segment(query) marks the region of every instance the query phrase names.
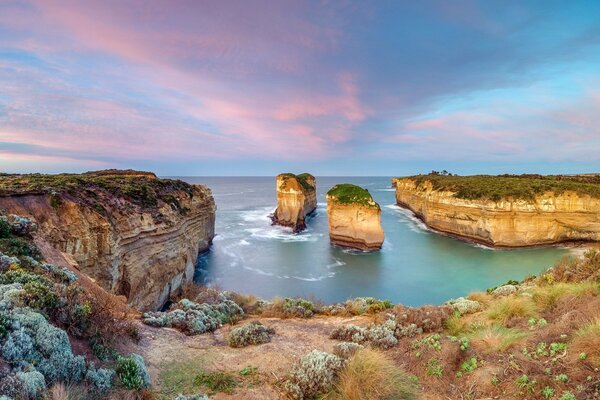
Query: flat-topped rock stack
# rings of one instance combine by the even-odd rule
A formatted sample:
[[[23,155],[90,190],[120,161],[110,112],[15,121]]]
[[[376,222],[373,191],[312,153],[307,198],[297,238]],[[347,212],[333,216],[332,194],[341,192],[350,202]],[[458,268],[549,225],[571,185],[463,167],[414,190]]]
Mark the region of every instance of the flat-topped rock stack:
[[[384,239],[384,232],[381,226],[381,208],[373,199],[369,191],[353,184],[340,184],[335,186],[327,192],[327,208],[329,223],[329,234],[331,243],[340,246],[366,251],[373,251],[381,249]]]
[[[316,182],[315,177],[307,173],[296,175],[289,173],[284,173],[276,176],[277,207],[272,217],[273,223],[292,228],[294,233],[299,232],[306,228],[306,217],[313,212],[317,208],[316,189]]]

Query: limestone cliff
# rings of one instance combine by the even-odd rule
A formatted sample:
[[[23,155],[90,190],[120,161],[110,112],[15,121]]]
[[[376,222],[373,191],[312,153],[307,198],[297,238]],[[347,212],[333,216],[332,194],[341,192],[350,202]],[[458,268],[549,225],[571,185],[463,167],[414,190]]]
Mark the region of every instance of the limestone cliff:
[[[525,183],[533,188],[536,184],[541,188],[534,192],[524,190],[521,181],[507,180],[493,189],[492,177],[486,177],[485,186],[481,186],[478,192],[464,185],[454,189],[434,187],[431,180],[410,178],[394,178],[392,183],[396,190],[396,200],[398,205],[410,209],[431,228],[445,233],[499,247],[515,247],[554,244],[569,241],[600,241],[600,198],[595,196],[594,186],[584,187],[591,195],[579,190],[574,179],[564,179],[566,183],[559,182],[569,190],[542,178]],[[497,195],[487,196],[482,195],[493,190]],[[505,195],[512,192],[517,193],[517,188],[523,195]]]
[[[198,185],[190,185],[177,180],[158,179],[154,174],[131,171],[102,171],[78,175],[71,174],[55,175],[0,175],[0,207],[8,212],[33,218],[38,224],[36,241],[46,242],[59,251],[80,270],[112,293],[125,296],[129,303],[143,310],[160,308],[172,293],[185,282],[192,279],[198,254],[208,249],[214,236],[215,204],[209,188]]]
[[[367,190],[351,184],[341,184],[333,187],[326,195],[329,226],[329,234],[331,243],[344,247],[348,247],[366,251],[380,250],[384,240],[384,234],[381,224],[381,210]]]
[[[306,217],[314,211],[317,205],[316,194],[316,181],[314,176],[306,173],[298,175],[287,173],[276,176],[277,207],[272,217],[273,223],[284,226],[291,227],[295,233],[305,229],[306,225]]]

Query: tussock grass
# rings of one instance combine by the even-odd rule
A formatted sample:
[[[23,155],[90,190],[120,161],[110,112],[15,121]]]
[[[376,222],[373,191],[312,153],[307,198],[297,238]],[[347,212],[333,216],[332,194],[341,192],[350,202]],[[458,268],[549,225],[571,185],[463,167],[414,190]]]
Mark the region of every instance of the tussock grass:
[[[600,318],[597,318],[584,325],[578,330],[576,332],[572,341],[571,346],[574,354],[578,354],[582,352],[587,354],[586,360],[596,367],[600,367]]]
[[[511,319],[515,317],[524,317],[529,318],[538,316],[538,309],[535,302],[531,298],[527,297],[508,296],[497,300],[495,303],[491,304],[486,313],[487,317],[492,320],[500,323],[504,325]]]
[[[529,336],[530,332],[523,331],[513,328],[508,328],[495,324],[469,335],[472,345],[477,348],[481,348],[482,351],[489,352],[503,351],[518,343]]]
[[[594,296],[600,294],[600,288],[598,284],[594,282],[584,281],[585,282],[573,283],[564,283],[562,282],[545,286],[537,286],[532,290],[533,299],[538,306],[543,309],[547,309],[554,308],[562,300],[574,299],[589,295]]]
[[[484,292],[473,292],[466,297],[470,300],[476,301],[483,305],[484,307],[489,305],[494,299],[494,296]]]
[[[61,383],[55,383],[51,388],[49,392],[50,398],[52,400],[84,400],[88,399],[88,391],[86,387],[81,385],[77,385]]]
[[[357,351],[349,360],[347,364],[340,374],[338,383],[335,391],[325,397],[329,400],[406,400],[417,399],[417,389],[415,384],[402,368],[396,365],[386,354],[376,350],[365,348]]]

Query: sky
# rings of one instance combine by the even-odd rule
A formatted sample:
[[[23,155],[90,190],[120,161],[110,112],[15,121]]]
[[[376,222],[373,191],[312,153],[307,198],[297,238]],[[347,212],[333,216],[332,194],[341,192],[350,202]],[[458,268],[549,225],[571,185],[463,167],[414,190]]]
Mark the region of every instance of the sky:
[[[600,172],[600,1],[313,1],[41,0],[0,0],[0,172],[74,172],[110,168],[130,168],[154,171],[163,176],[220,175],[274,175],[284,171],[312,173],[316,175],[403,175],[444,169],[457,173],[559,173]]]

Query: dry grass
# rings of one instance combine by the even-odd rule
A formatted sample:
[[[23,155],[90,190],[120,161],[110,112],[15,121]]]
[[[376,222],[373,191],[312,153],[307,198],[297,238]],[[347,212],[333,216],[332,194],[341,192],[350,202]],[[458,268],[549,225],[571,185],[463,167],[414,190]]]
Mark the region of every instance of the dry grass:
[[[489,305],[494,299],[494,296],[484,292],[474,292],[469,294],[467,297],[470,300],[477,301],[485,307]]]
[[[596,318],[581,327],[575,334],[571,344],[574,354],[585,353],[586,355],[586,361],[590,363],[595,367],[600,367],[600,318]]]
[[[492,320],[505,325],[512,319],[516,317],[520,317],[529,318],[538,316],[538,310],[536,304],[531,298],[527,297],[508,296],[497,300],[495,303],[491,304],[486,313],[487,317]]]
[[[339,381],[335,392],[330,394],[325,398],[333,400],[409,400],[418,398],[416,386],[402,368],[396,365],[386,354],[376,350],[366,348],[358,351],[349,360],[347,364],[340,374]]]
[[[56,383],[50,388],[49,392],[51,400],[84,400],[88,399],[88,391],[86,387],[79,385],[69,385],[62,383]]]
[[[482,330],[476,332],[470,336],[473,347],[484,352],[494,352],[506,350],[529,336],[529,332],[527,332],[512,328],[508,328],[497,325],[491,325]]]
[[[538,306],[542,309],[553,309],[562,301],[569,301],[580,298],[584,296],[594,296],[599,294],[599,287],[597,283],[593,282],[585,281],[584,282],[574,283],[564,283],[562,282],[545,286],[537,286],[532,290],[533,299]]]

